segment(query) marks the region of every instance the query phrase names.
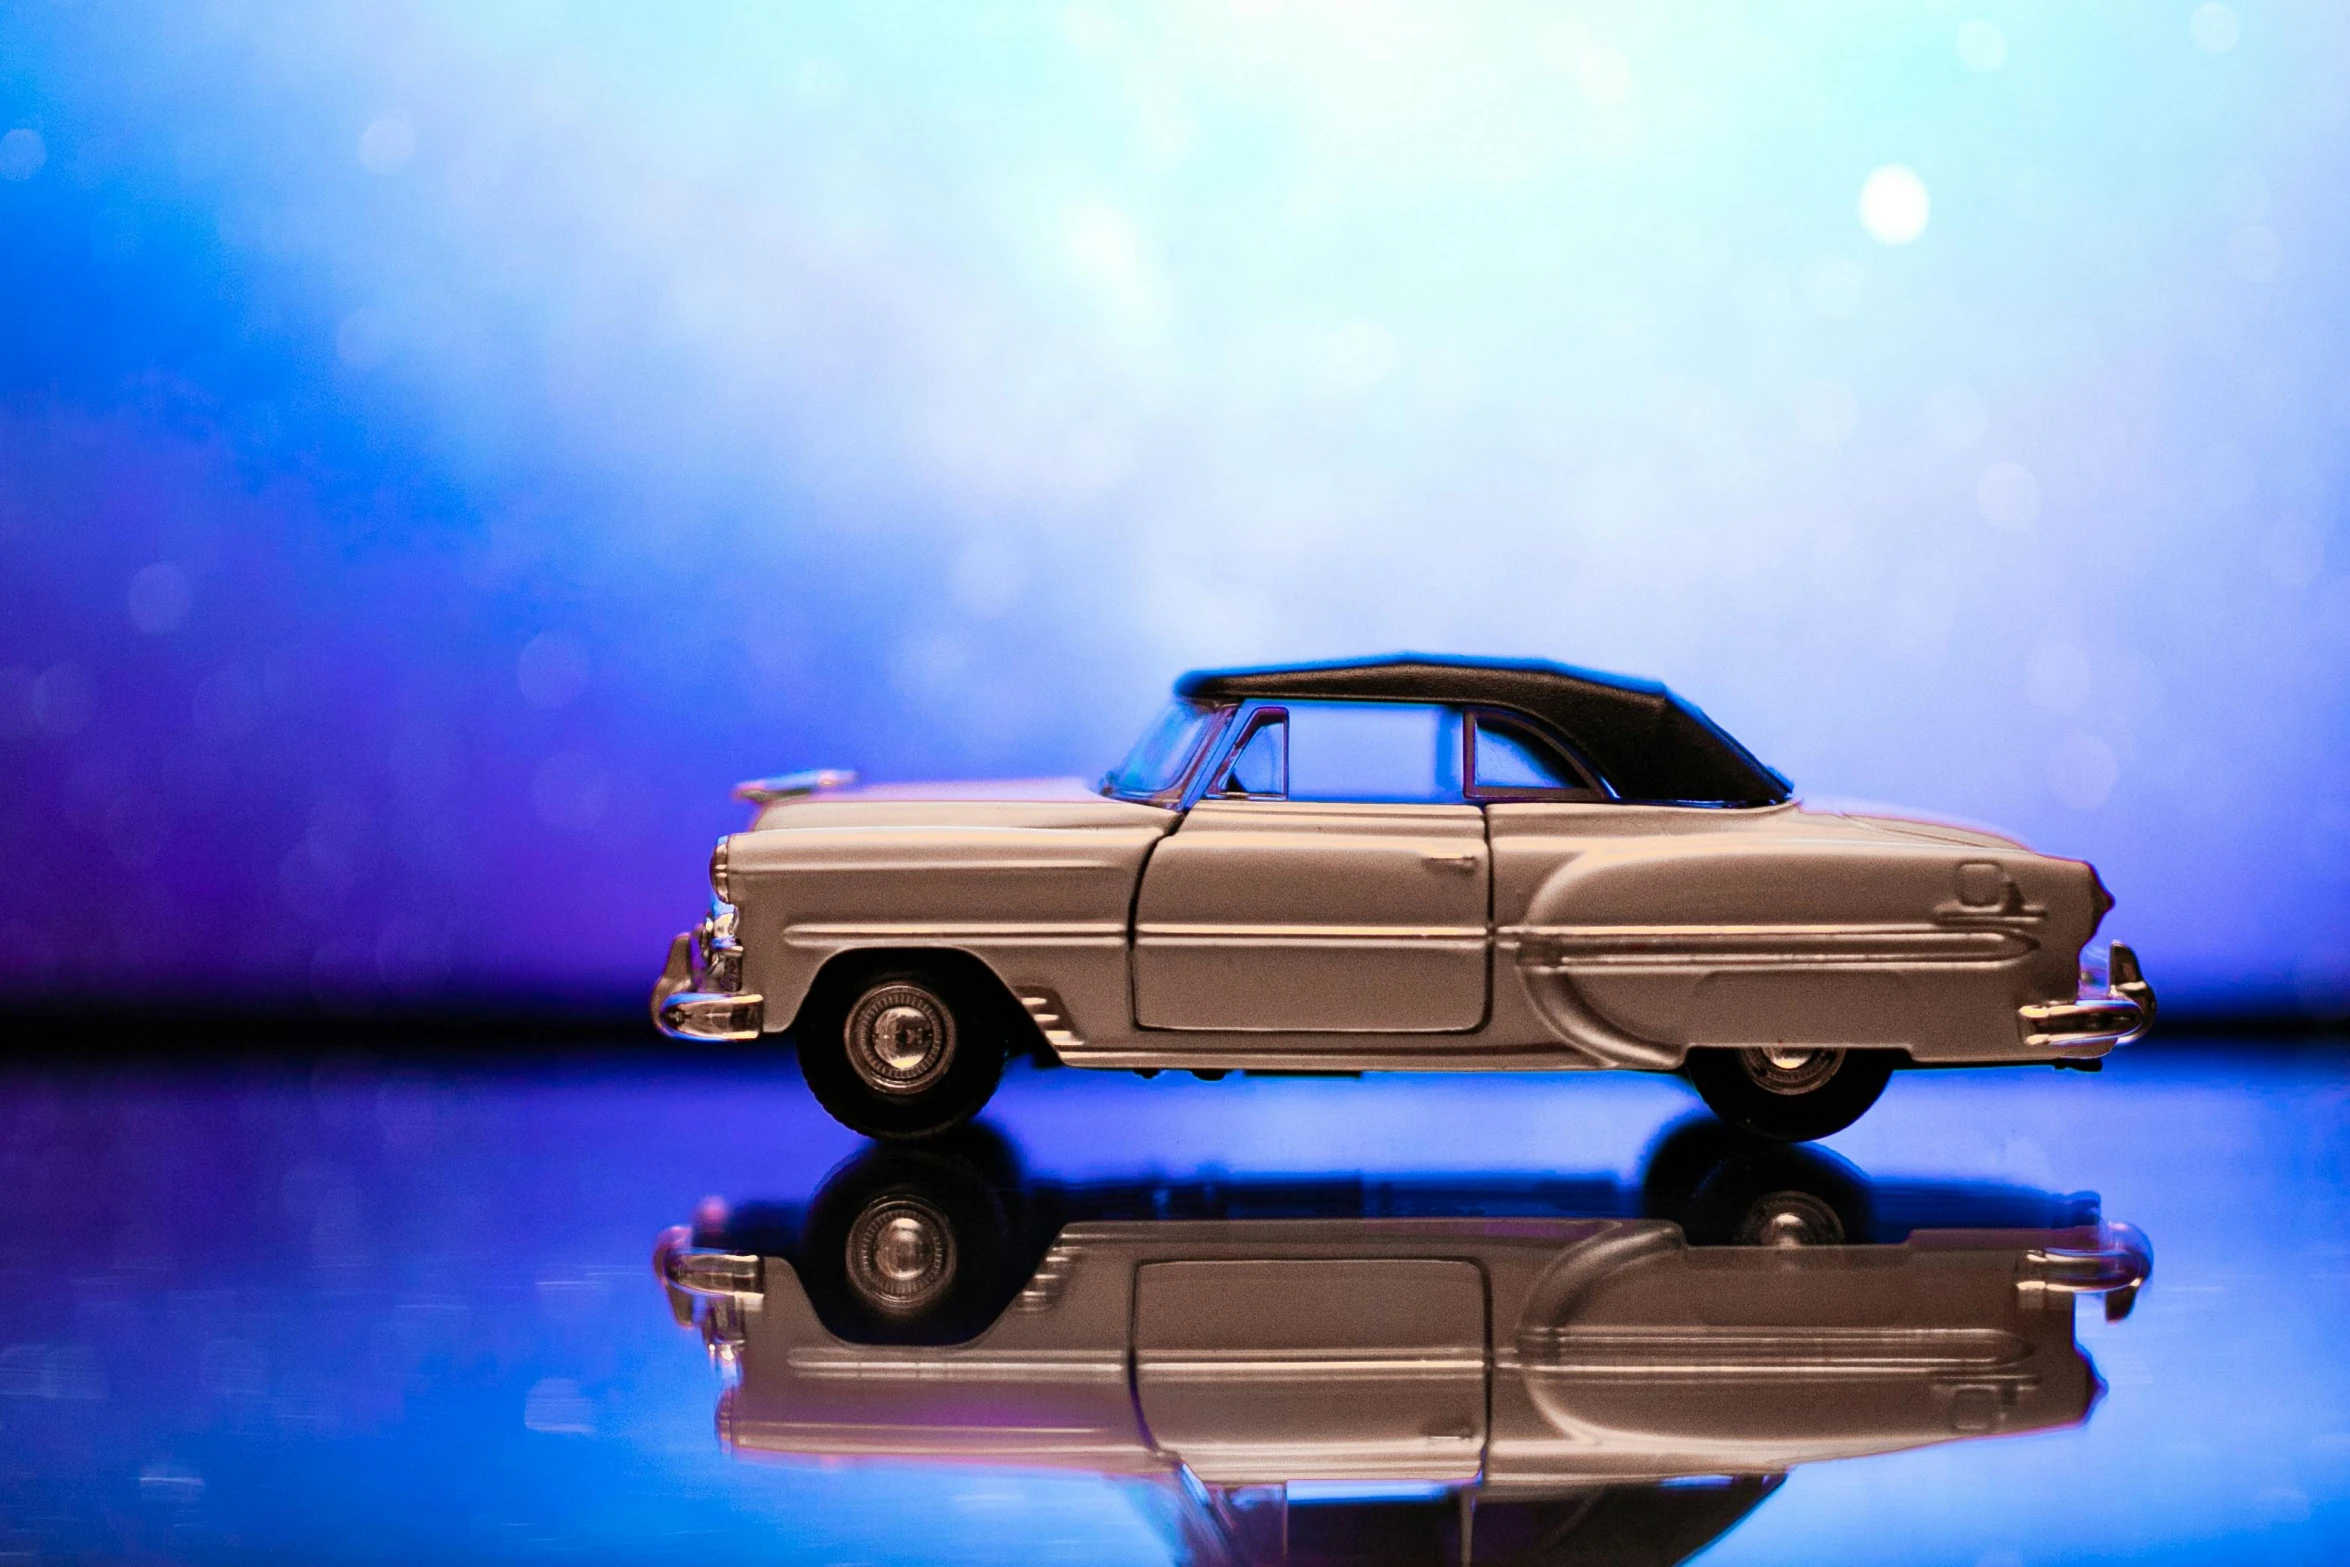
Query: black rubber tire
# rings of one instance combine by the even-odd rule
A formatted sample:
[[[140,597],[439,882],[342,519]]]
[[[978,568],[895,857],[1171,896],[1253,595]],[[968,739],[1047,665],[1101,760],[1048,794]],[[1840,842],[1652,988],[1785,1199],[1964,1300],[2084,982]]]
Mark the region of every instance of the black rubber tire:
[[[992,1324],[1016,1291],[1009,1278],[1012,1249],[1007,1217],[987,1175],[956,1155],[931,1147],[881,1146],[866,1150],[830,1175],[812,1201],[802,1225],[794,1265],[820,1320],[836,1337],[862,1344],[944,1344],[968,1342]],[[911,1304],[893,1304],[862,1285],[851,1255],[867,1215],[905,1210],[911,1205],[946,1238],[953,1271],[934,1296]]]
[[[1760,1084],[1747,1068],[1744,1052],[1734,1049],[1691,1050],[1684,1070],[1709,1108],[1721,1119],[1744,1132],[1782,1142],[1803,1142],[1830,1135],[1851,1125],[1878,1100],[1900,1058],[1898,1052],[1883,1050],[1846,1050],[1832,1077],[1801,1093],[1777,1092]]]
[[[1756,1137],[1700,1112],[1669,1128],[1644,1161],[1641,1190],[1641,1215],[1678,1224],[1691,1246],[1866,1243],[1875,1238],[1869,1179],[1831,1151]],[[1808,1206],[1789,1197],[1808,1199],[1813,1216],[1830,1222],[1805,1224],[1791,1231],[1783,1220]]]
[[[795,1020],[792,1031],[804,1080],[823,1107],[839,1122],[864,1136],[884,1141],[914,1141],[938,1136],[968,1121],[986,1105],[1001,1078],[1010,1031],[1004,1014],[1009,1003],[996,991],[992,980],[952,961],[901,961],[880,965],[839,966],[826,972]],[[939,1079],[910,1094],[885,1092],[870,1086],[851,1065],[846,1028],[862,1000],[881,988],[910,985],[928,994],[953,1019],[952,1055]]]
[[[1870,1195],[1866,1179],[1829,1151],[1752,1138],[1746,1148],[1722,1161],[1697,1187],[1682,1215],[1684,1235],[1691,1246],[1803,1246],[1868,1244],[1874,1239]]]

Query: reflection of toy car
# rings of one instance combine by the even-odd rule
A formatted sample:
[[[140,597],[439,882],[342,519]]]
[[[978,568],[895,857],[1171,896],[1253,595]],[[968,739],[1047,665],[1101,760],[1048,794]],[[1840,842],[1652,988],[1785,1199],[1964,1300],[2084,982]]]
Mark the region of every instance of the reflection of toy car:
[[[2113,946],[2108,985],[2083,976],[2081,954],[2111,903],[2092,869],[1978,830],[1800,809],[1783,780],[1664,687],[1545,665],[1406,660],[1186,676],[1168,713],[1094,792],[1074,783],[848,789],[846,774],[807,774],[743,786],[760,810],[751,830],[722,839],[713,858],[714,915],[675,943],[653,1003],[661,1027],[683,1038],[740,1039],[790,1027],[807,1081],[832,1113],[870,1136],[927,1136],[973,1114],[992,1091],[1006,1050],[1044,1050],[1073,1065],[1202,1071],[1629,1067],[1686,1071],[1718,1112],[1750,1129],[1793,1139],[1825,1135],[1865,1111],[1895,1065],[2089,1061],[2145,1029],[2154,1003],[2128,947]]]
[[[2144,1240],[2097,1217],[2094,1197],[1875,1187],[1827,1155],[1723,1141],[1703,1124],[1669,1141],[1641,1194],[1600,1181],[1053,1186],[987,1177],[957,1149],[876,1150],[838,1172],[808,1210],[743,1208],[664,1235],[655,1262],[678,1310],[740,1379],[721,1396],[720,1432],[735,1451],[1053,1466],[1197,1483],[1209,1523],[1239,1530],[1248,1488],[1304,1481],[1408,1482],[1472,1489],[1458,1516],[1581,1504],[1685,1476],[1738,1476],[1734,1493],[1711,1493],[1713,1529],[1678,1545],[1673,1561],[1735,1522],[1793,1464],[2079,1422],[2100,1388],[2071,1331],[2074,1295],[2103,1292],[2118,1316],[2151,1269]],[[1667,1502],[1649,1520],[1660,1532],[1688,1525]]]

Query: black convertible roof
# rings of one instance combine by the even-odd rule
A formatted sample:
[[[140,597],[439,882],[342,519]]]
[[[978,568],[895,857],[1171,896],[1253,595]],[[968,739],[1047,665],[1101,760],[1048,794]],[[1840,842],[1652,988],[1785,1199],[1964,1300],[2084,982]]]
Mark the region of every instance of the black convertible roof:
[[[1178,696],[1213,702],[1260,699],[1430,702],[1488,707],[1521,714],[1571,744],[1624,800],[1731,805],[1772,805],[1790,798],[1790,785],[1693,706],[1659,683],[1539,661],[1488,660],[1400,654],[1378,659],[1187,673],[1175,685]]]

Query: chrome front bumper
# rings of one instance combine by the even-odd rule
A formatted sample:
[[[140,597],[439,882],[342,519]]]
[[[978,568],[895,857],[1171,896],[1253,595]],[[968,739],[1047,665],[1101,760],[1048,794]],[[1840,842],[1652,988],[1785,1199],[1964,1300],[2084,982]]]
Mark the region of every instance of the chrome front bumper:
[[[2111,945],[2107,980],[2101,993],[2094,993],[2086,982],[2075,1002],[2030,1004],[2017,1009],[2025,1045],[2036,1048],[2112,1047],[2133,1042],[2145,1034],[2156,1018],[2156,999],[2131,948],[2118,942]]]
[[[732,904],[719,902],[703,922],[673,939],[664,970],[652,994],[651,1011],[656,1026],[669,1037],[697,1041],[740,1041],[756,1039],[764,1029],[764,1003],[761,994],[740,992],[742,955],[735,929],[737,912]]]

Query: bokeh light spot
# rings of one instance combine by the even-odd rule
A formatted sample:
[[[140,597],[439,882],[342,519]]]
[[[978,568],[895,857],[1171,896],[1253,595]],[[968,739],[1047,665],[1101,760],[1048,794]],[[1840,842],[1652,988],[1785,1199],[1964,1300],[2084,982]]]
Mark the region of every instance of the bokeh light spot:
[[[1372,321],[1353,321],[1338,328],[1331,335],[1326,346],[1324,365],[1326,383],[1334,390],[1347,395],[1361,395],[1376,389],[1390,378],[1398,361],[1398,349],[1392,334],[1383,325]]]
[[[1579,50],[1574,58],[1574,73],[1578,89],[1591,103],[1611,105],[1626,102],[1632,93],[1632,73],[1629,60],[1615,48],[1593,45]]]
[[[1849,318],[1860,314],[1867,300],[1869,278],[1868,271],[1861,263],[1842,253],[1830,251],[1816,255],[1806,266],[1803,279],[1805,298],[1817,315],[1829,319]]]
[[[2229,266],[2237,276],[2249,282],[2262,283],[2273,281],[2280,267],[2281,248],[2275,233],[2265,225],[2249,224],[2235,230],[2229,237],[2227,251]]]
[[[388,313],[378,307],[366,306],[353,311],[343,319],[336,333],[336,350],[343,362],[357,369],[373,369],[389,358],[395,345],[395,325]]]
[[[2249,453],[2233,442],[2219,442],[2206,449],[2197,465],[2196,476],[2201,495],[2212,507],[2224,511],[2237,511],[2249,505],[2258,490],[2259,472]]]
[[[1959,60],[1967,69],[1978,72],[1992,72],[2000,70],[2006,62],[2008,49],[2006,37],[1997,25],[1986,20],[1977,19],[1968,22],[1960,28],[1956,38],[1956,50]]]
[[[2219,182],[2219,196],[2222,210],[2231,221],[2241,224],[2257,224],[2267,219],[2270,203],[2270,190],[2265,176],[2255,168],[2236,168],[2228,171]]]
[[[0,739],[18,739],[30,737],[38,731],[40,724],[35,702],[36,677],[30,669],[12,666],[0,669]]]
[[[1797,396],[1797,425],[1804,438],[1816,444],[1833,447],[1841,444],[1853,434],[1859,423],[1860,409],[1854,393],[1844,384],[1829,379],[1806,384]]]
[[[2197,7],[2189,18],[2189,33],[2196,47],[2208,53],[2224,53],[2235,49],[2240,37],[2240,21],[2236,12],[2224,4],[2206,3]]]
[[[1925,232],[1930,214],[1930,196],[1925,182],[1915,171],[1904,165],[1893,164],[1879,167],[1864,180],[1858,199],[1858,214],[1863,227],[1874,238],[1887,245],[1905,245],[1913,242]]]
[[[162,635],[177,630],[186,620],[192,608],[192,587],[185,572],[179,566],[166,562],[158,562],[143,568],[132,577],[126,595],[128,612],[134,627],[149,635]]]
[[[1928,396],[1925,408],[1926,427],[1936,443],[1952,451],[1963,451],[1973,447],[1983,439],[1988,430],[1989,416],[1983,400],[1963,385],[1940,388]]]
[[[16,182],[28,180],[38,173],[48,159],[46,145],[39,133],[29,128],[19,127],[0,135],[0,179]]]
[[[551,711],[573,702],[586,688],[592,673],[590,654],[582,640],[562,633],[548,632],[532,638],[521,651],[517,661],[516,679],[523,698],[534,706]]]
[[[533,776],[532,802],[543,824],[559,832],[580,833],[594,826],[603,815],[609,796],[609,779],[593,757],[581,752],[571,751],[556,754],[542,763]]]
[[[2259,556],[2262,567],[2273,580],[2284,586],[2298,588],[2315,581],[2324,569],[2325,548],[2323,536],[2312,523],[2304,519],[2292,519],[2279,524],[2268,533],[2261,545]]]
[[[33,709],[41,731],[54,736],[71,736],[85,728],[95,713],[96,691],[90,675],[75,663],[59,663],[45,670],[36,678],[33,688]]]
[[[2047,640],[2037,645],[2027,661],[2026,691],[2034,707],[2053,716],[2067,716],[2083,709],[2093,688],[2093,675],[2087,656],[2077,647],[2065,641]]]
[[[791,73],[791,92],[796,101],[811,108],[826,109],[838,105],[847,97],[848,77],[839,62],[827,56],[809,56],[797,62]]]
[[[2049,759],[2047,776],[2051,792],[2064,804],[2076,810],[2094,810],[2106,804],[2119,778],[2119,762],[2110,744],[2096,735],[2076,731],[2059,742]]]
[[[359,139],[357,153],[360,164],[369,172],[380,176],[395,173],[407,164],[416,149],[416,134],[405,120],[387,117],[374,120],[364,129]]]
[[[1978,508],[1985,521],[2004,531],[2021,532],[2030,528],[2039,514],[2041,502],[2039,485],[2033,473],[2021,463],[2003,459],[1987,465],[1980,478],[1977,491]]]

